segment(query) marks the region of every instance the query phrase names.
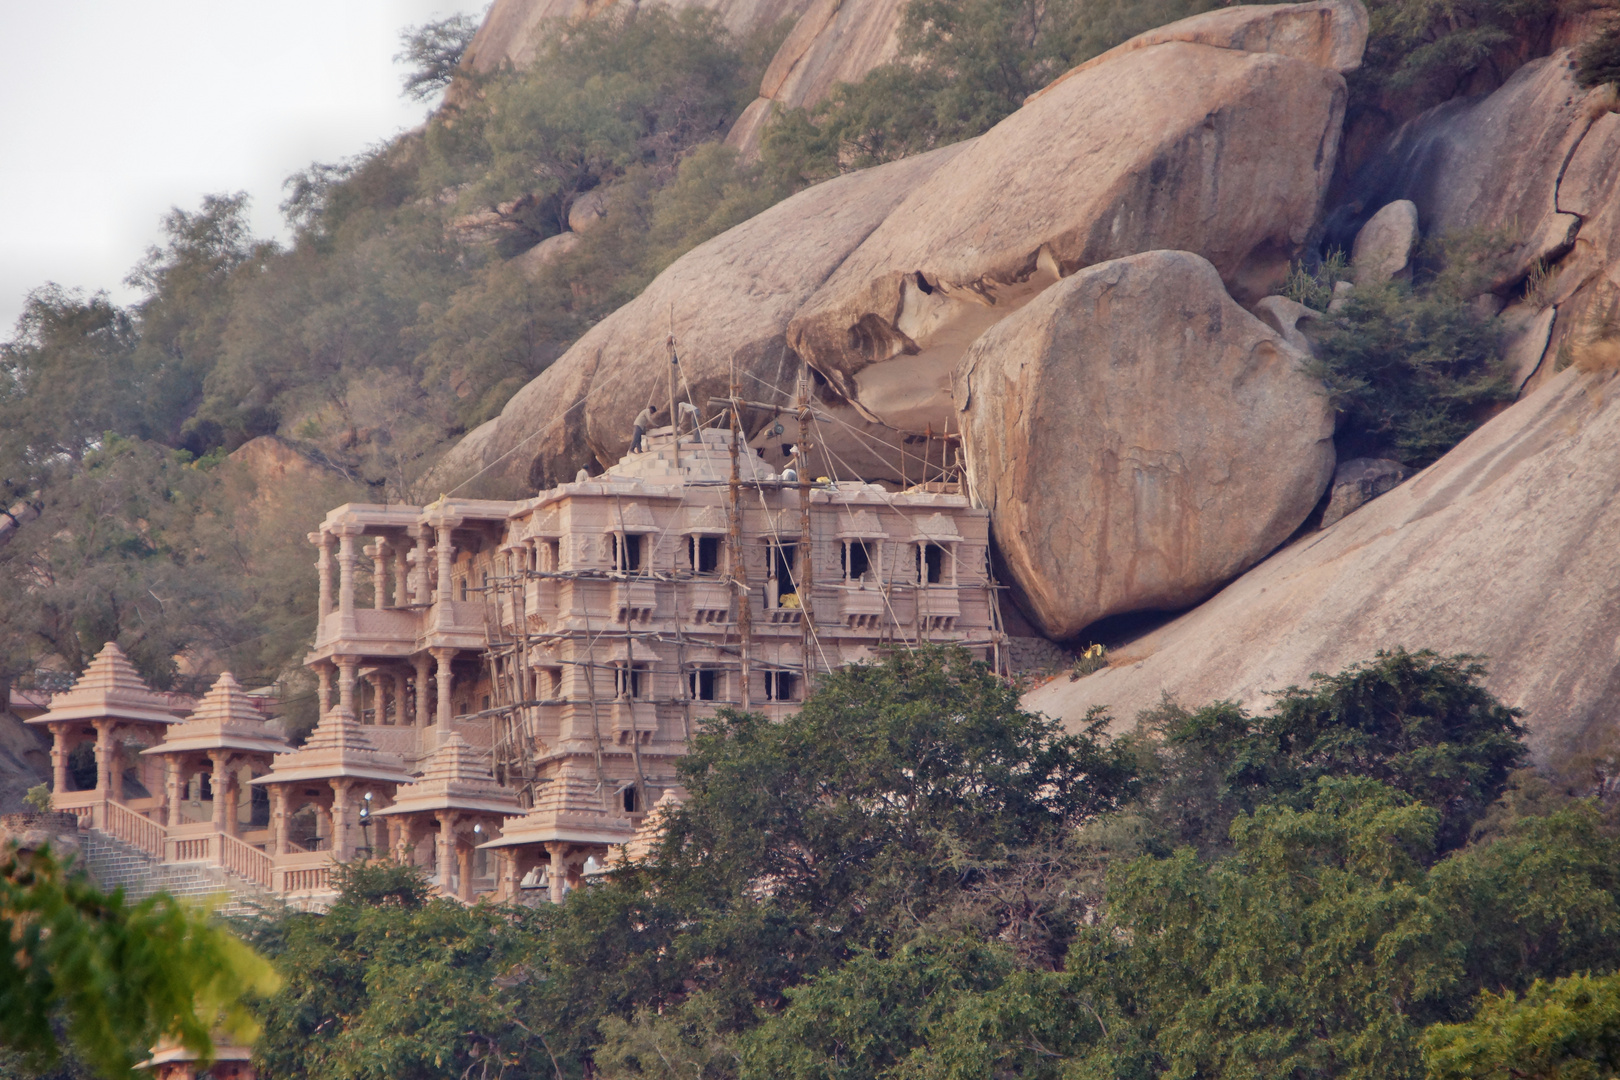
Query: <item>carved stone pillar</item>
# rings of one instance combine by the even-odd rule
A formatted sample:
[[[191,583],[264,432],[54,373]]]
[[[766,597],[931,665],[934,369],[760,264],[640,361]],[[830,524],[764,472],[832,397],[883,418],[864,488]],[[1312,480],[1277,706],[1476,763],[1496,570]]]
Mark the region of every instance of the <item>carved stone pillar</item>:
[[[551,904],[562,904],[562,900],[569,895],[569,872],[566,861],[569,854],[569,846],[560,840],[553,840],[546,845],[546,850],[551,856],[551,864],[545,874],[551,881]]]
[[[386,674],[374,671],[364,679],[364,683],[370,685],[373,704],[373,723],[380,726],[387,723],[387,711]],[[364,713],[362,709],[361,716],[363,720]]]
[[[288,793],[285,784],[270,785],[269,793],[271,812],[271,836],[270,853],[274,856],[284,855],[288,852],[290,823],[288,809]]]
[[[318,719],[324,719],[331,706],[331,684],[332,666],[329,662],[322,662],[315,665],[315,669],[318,682],[317,696],[318,710]]]
[[[53,739],[51,755],[53,780],[52,785],[53,793],[61,794],[68,790],[69,776],[69,761],[70,751],[67,744],[69,729],[68,725],[61,723],[53,723],[49,726]]]
[[[470,844],[456,844],[458,864],[459,884],[457,894],[462,901],[470,903],[474,897],[472,875],[475,851]]]
[[[323,531],[306,534],[309,542],[318,546],[319,554],[315,564],[319,575],[319,601],[318,612],[322,625],[332,609],[332,597],[331,564],[332,560],[331,535]]]
[[[393,712],[393,723],[397,726],[407,726],[410,722],[407,711],[408,677],[404,671],[396,668],[392,674],[394,707]]]
[[[245,790],[242,780],[242,769],[230,769],[227,774],[228,784],[227,814],[225,824],[225,831],[228,836],[237,837],[240,832],[241,810],[242,796]]]
[[[102,793],[103,797],[111,796],[116,799],[115,789],[121,794],[121,777],[116,777],[115,748],[113,741],[115,722],[107,719],[99,719],[92,722],[96,732],[95,757],[97,777],[95,790]]]
[[[358,660],[354,657],[341,656],[336,658],[339,672],[339,698],[338,707],[349,711],[351,717],[358,716],[355,703],[355,685],[357,680]]]
[[[340,777],[331,779],[330,784],[334,793],[331,815],[332,821],[332,850],[334,859],[340,862],[348,862],[353,854],[351,833],[353,820],[350,798],[354,780]]]
[[[437,526],[437,590],[436,599],[438,603],[452,600],[452,565],[454,549],[452,542],[453,529],[449,524]]]
[[[345,631],[352,631],[354,626],[355,606],[355,575],[356,563],[355,540],[361,530],[358,525],[344,525],[335,530],[339,538],[338,562],[339,566],[339,610]]]
[[[175,827],[182,823],[181,803],[183,799],[183,771],[182,758],[177,755],[167,758],[166,783],[166,822],[169,827]]]
[[[212,822],[215,832],[227,832],[227,808],[229,804],[230,778],[227,768],[229,754],[224,751],[209,751],[209,757],[213,766],[211,780],[213,800]]]
[[[413,604],[424,605],[430,603],[430,597],[428,585],[429,547],[429,529],[419,525],[413,525],[407,528],[408,535],[415,540],[415,548],[409,557],[414,564],[410,574],[410,588]]]
[[[450,648],[435,648],[430,650],[436,662],[437,700],[433,722],[440,725],[448,723],[452,715],[451,697],[453,681],[452,662],[458,650]]]
[[[387,607],[388,542],[379,536],[374,543],[365,547],[365,553],[373,558],[373,607],[380,610]]]
[[[424,727],[431,723],[430,699],[428,686],[432,662],[431,657],[425,652],[412,658],[415,669],[415,688],[412,722],[415,727]]]
[[[449,810],[440,810],[434,814],[439,826],[436,841],[436,866],[441,894],[448,896],[452,896],[452,866],[455,854],[455,847],[453,831],[457,816],[456,812]]]
[[[407,553],[404,545],[396,542],[392,547],[394,559],[393,564],[393,607],[403,608],[412,603],[409,586]]]

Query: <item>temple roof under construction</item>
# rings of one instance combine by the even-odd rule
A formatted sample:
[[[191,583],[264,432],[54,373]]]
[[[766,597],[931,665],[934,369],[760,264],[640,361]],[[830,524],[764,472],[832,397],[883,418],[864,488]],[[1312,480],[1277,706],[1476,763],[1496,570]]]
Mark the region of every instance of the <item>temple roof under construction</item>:
[[[398,789],[390,806],[375,812],[378,816],[451,810],[515,816],[523,813],[514,791],[499,786],[491,772],[476,761],[473,750],[460,733],[453,730],[427,762],[423,777]]]
[[[37,725],[107,718],[155,724],[180,724],[181,720],[166,697],[149,689],[115,641],[108,642],[67,692],[53,696],[49,712],[25,721]]]
[[[633,838],[633,827],[628,820],[613,817],[608,810],[608,795],[601,781],[569,771],[563,771],[542,788],[534,807],[521,817],[508,820],[499,839],[480,845],[484,848],[498,848],[550,842],[567,842],[585,845],[622,844]]]
[[[277,758],[268,774],[249,781],[256,786],[289,782],[347,778],[408,785],[415,779],[406,772],[404,761],[400,756],[379,749],[367,738],[364,726],[357,723],[347,709],[340,707],[329,710],[302,746]]]
[[[282,732],[269,727],[253,698],[244,691],[230,672],[224,672],[183,724],[168,729],[159,744],[141,752],[146,755],[161,755],[193,751],[224,750],[279,754],[291,751]]]

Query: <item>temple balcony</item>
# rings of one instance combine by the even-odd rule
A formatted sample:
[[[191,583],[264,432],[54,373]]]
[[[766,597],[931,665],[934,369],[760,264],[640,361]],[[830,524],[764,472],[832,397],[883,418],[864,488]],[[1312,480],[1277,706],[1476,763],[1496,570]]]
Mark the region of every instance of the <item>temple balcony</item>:
[[[862,588],[853,586],[845,586],[839,593],[839,617],[845,626],[854,629],[876,629],[882,626],[889,616],[889,607],[887,599],[879,587]]]
[[[952,631],[961,615],[959,589],[953,586],[926,586],[918,589],[916,597],[918,622],[923,629],[929,631]]]
[[[537,578],[526,581],[524,588],[525,614],[530,629],[538,630],[550,625],[556,620],[558,608],[558,583],[556,579]]]
[[[731,588],[727,583],[720,581],[698,581],[687,586],[680,597],[681,606],[688,622],[702,625],[723,624],[729,621],[731,598]]]
[[[481,599],[463,601],[447,600],[437,602],[429,609],[422,628],[422,642],[427,645],[481,650],[486,645],[485,626],[485,604]]]
[[[622,623],[645,622],[650,620],[657,606],[656,585],[650,581],[627,581],[615,583],[611,605],[615,621]]]
[[[650,742],[658,727],[657,708],[655,702],[647,701],[619,699],[613,702],[611,708],[611,727],[612,741],[619,745],[646,744]]]
[[[341,611],[330,612],[319,626],[315,644],[316,651],[345,652],[370,656],[408,656],[414,651],[423,622],[422,616],[411,609],[356,609],[346,620]]]

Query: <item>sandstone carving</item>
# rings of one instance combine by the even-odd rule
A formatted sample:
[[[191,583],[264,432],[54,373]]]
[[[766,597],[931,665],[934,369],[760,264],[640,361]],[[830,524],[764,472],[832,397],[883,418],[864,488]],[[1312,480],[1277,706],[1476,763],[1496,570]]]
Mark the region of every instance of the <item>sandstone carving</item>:
[[[1615,642],[1620,636],[1620,544],[1620,404],[1612,374],[1589,375],[1570,368],[1484,425],[1440,461],[1331,529],[1302,538],[1169,625],[1115,650],[1115,666],[1073,684],[1062,678],[1026,696],[1027,705],[1074,723],[1093,705],[1106,705],[1123,724],[1167,693],[1189,706],[1226,698],[1263,707],[1268,692],[1306,680],[1312,672],[1331,672],[1392,646],[1481,654],[1491,667],[1488,685],[1508,703],[1526,709],[1532,748],[1543,759],[1589,734],[1606,735],[1620,719],[1620,697],[1615,684]]]
[[[1082,269],[991,329],[970,347],[955,381],[972,492],[991,512],[994,537],[1026,610],[1048,637],[1065,638],[1110,613],[1191,605],[1262,558],[1296,529],[1314,507],[1333,472],[1333,418],[1321,385],[1301,371],[1302,355],[1229,298],[1212,263],[1188,252],[1154,251]]]
[[[972,340],[1062,276],[1098,262],[1153,249],[1194,250],[1211,261],[1238,300],[1258,300],[1279,283],[1315,220],[1335,158],[1345,96],[1343,78],[1335,72],[1289,57],[1170,42],[1128,52],[1066,80],[1005,120],[915,188],[807,302],[788,329],[788,344],[873,419],[913,431],[922,422],[944,423],[950,411],[942,383]]]
[[[684,396],[703,408],[711,397],[728,395],[734,364],[746,399],[785,404],[791,400],[800,365],[786,345],[784,334],[791,315],[908,192],[915,189],[938,169],[972,148],[965,143],[844,177],[808,189],[694,249],[670,266],[637,298],[598,324],[507,404],[492,435],[485,436],[479,468],[501,459],[486,475],[484,493],[508,496],[573,478],[578,469],[615,461],[628,447],[633,417],[651,400],[663,400],[670,366],[665,340],[673,332],[679,344]],[[866,445],[837,421],[828,420],[829,439],[847,435],[850,456]],[[898,464],[867,475],[900,476]],[[464,455],[455,456],[461,466],[473,465]]]
[[[1359,285],[1378,284],[1392,280],[1408,271],[1411,256],[1420,236],[1417,206],[1409,200],[1399,199],[1386,205],[1371,217],[1357,234],[1352,251],[1351,264],[1355,283]]]
[[[1350,186],[1350,204],[1366,208],[1381,207],[1396,199],[1409,199],[1416,205],[1424,234],[1434,236],[1473,230],[1507,230],[1506,236],[1489,257],[1490,288],[1503,289],[1523,279],[1538,261],[1556,259],[1570,248],[1580,218],[1558,207],[1558,179],[1593,118],[1592,98],[1603,91],[1584,92],[1574,83],[1570,49],[1525,64],[1498,90],[1486,97],[1452,99],[1422,114],[1394,133],[1384,151],[1362,168]]]
[[[1399,462],[1387,459],[1353,458],[1339,463],[1335,468],[1328,502],[1321,521],[1321,528],[1326,529],[1373,499],[1385,494],[1407,478],[1408,470]]]

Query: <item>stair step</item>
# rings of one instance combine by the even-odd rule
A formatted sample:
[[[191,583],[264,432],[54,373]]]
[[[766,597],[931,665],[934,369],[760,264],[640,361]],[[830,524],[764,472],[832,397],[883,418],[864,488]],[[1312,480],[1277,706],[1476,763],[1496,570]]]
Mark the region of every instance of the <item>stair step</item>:
[[[138,901],[160,891],[185,899],[224,895],[225,899],[216,910],[221,915],[251,914],[251,902],[265,903],[271,900],[270,891],[223,868],[204,863],[164,863],[146,852],[93,827],[81,832],[81,850],[86,867],[100,887],[111,890],[122,887],[128,899]]]

